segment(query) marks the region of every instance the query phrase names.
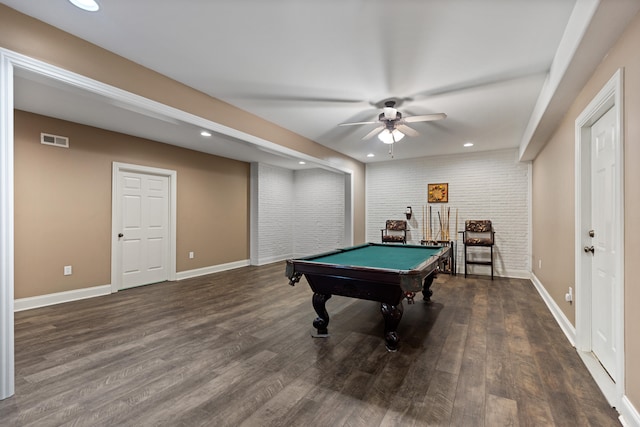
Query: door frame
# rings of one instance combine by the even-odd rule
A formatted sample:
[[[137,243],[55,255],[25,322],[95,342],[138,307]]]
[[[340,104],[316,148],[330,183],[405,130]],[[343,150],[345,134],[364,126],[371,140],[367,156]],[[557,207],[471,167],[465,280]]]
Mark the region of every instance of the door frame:
[[[122,277],[121,246],[118,238],[118,234],[122,229],[121,224],[122,220],[121,216],[122,208],[121,202],[122,198],[118,188],[118,177],[121,172],[130,172],[148,175],[167,177],[169,181],[169,228],[168,249],[168,280],[176,280],[176,236],[177,190],[177,171],[165,169],[118,162],[113,162],[112,171],[112,218],[111,241],[111,292],[114,293],[122,289]]]
[[[619,68],[615,73],[577,118],[575,122],[575,240],[576,334],[576,349],[596,382],[611,405],[619,408],[624,394],[624,168],[624,136],[623,69]],[[614,202],[618,211],[614,229],[614,249],[617,255],[613,269],[617,279],[613,299],[615,316],[613,322],[614,337],[613,342],[618,351],[615,362],[616,378],[611,378],[592,353],[591,331],[592,323],[592,279],[591,274],[592,256],[581,249],[587,243],[585,239],[591,226],[591,126],[606,112],[612,108],[615,110],[616,136],[615,156],[617,171],[614,180],[615,193]]]
[[[15,391],[14,319],[14,138],[13,117],[14,111],[13,78],[13,60],[0,48],[0,401],[13,395]]]

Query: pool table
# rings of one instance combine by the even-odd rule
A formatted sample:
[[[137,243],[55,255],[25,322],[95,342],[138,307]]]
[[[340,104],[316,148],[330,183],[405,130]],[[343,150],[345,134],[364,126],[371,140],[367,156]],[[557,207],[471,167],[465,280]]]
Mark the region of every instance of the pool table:
[[[326,302],[334,295],[377,301],[381,303],[381,311],[385,322],[384,335],[387,351],[397,351],[399,340],[397,329],[403,313],[402,299],[407,298],[409,305],[413,302],[416,293],[422,292],[425,300],[429,301],[432,294],[430,287],[435,276],[444,262],[449,259],[451,247],[420,246],[399,244],[384,244],[369,243],[315,255],[286,261],[286,275],[291,286],[295,285],[304,274],[313,292],[312,304],[318,316],[312,323],[319,337],[328,336],[329,316],[326,309]]]

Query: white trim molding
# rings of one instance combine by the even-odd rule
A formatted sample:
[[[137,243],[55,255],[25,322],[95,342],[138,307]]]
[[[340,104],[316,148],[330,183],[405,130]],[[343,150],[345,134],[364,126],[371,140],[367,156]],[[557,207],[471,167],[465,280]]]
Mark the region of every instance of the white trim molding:
[[[16,312],[28,310],[75,301],[109,295],[112,293],[112,284],[97,286],[31,297],[22,298],[14,300],[14,311]],[[182,280],[248,266],[250,265],[249,260],[243,260],[232,262],[203,268],[185,271],[177,273],[174,280]],[[159,282],[160,285],[165,282]]]
[[[0,237],[0,384],[0,400],[12,396],[15,392],[14,349],[14,315],[13,310],[14,288],[14,172],[14,164],[13,91],[13,69],[12,58],[4,51],[0,49]]]
[[[581,250],[584,245],[584,238],[591,227],[590,221],[591,203],[591,126],[606,112],[611,109],[615,110],[616,133],[615,138],[618,142],[615,149],[616,173],[613,178],[615,191],[614,200],[617,215],[614,219],[614,229],[612,239],[616,251],[615,264],[612,268],[617,281],[612,299],[614,308],[613,331],[614,346],[618,349],[615,362],[615,375],[612,379],[599,363],[587,364],[588,369],[612,406],[619,408],[625,391],[624,316],[624,150],[624,111],[623,88],[624,76],[623,69],[618,69],[611,78],[587,106],[575,121],[575,240],[574,245],[576,253],[575,261],[576,313],[576,348],[583,358],[588,361],[592,350],[591,335],[592,318],[591,313],[591,261]]]
[[[640,414],[634,406],[629,400],[626,395],[622,397],[622,402],[618,410],[620,414],[619,420],[623,426],[628,427],[640,427]]]
[[[178,281],[191,278],[215,273],[234,269],[249,266],[251,261],[245,260],[238,261],[206,267],[190,270],[188,270],[177,273],[176,278]]]
[[[279,255],[275,256],[258,258],[254,264],[253,262],[253,265],[260,266],[270,264],[276,262],[287,261],[285,260],[294,258],[298,257],[292,254],[288,254],[290,255]]]
[[[73,290],[38,296],[16,299],[14,302],[14,310],[15,312],[39,308],[69,302],[96,297],[107,295],[111,294],[111,285],[110,284],[98,286]]]

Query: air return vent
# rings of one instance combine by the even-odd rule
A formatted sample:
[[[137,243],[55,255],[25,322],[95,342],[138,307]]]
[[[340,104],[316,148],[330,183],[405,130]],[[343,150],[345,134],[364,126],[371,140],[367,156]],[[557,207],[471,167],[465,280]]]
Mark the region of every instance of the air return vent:
[[[69,148],[69,138],[67,137],[60,136],[49,134],[41,133],[41,143],[46,145],[50,145],[65,148]]]

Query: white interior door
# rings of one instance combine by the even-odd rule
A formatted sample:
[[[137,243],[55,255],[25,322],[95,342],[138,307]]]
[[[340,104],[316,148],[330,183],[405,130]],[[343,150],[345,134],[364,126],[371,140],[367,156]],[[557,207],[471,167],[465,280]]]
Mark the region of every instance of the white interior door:
[[[616,361],[617,353],[614,323],[616,287],[618,283],[615,266],[617,254],[614,238],[616,234],[617,203],[615,203],[616,149],[616,130],[615,111],[612,107],[591,127],[591,179],[592,223],[593,235],[591,239],[593,251],[591,299],[592,321],[592,351],[612,378],[616,378]]]
[[[117,216],[114,220],[120,225],[113,228],[117,231],[116,254],[119,258],[118,282],[121,289],[164,281],[170,279],[170,255],[171,251],[170,228],[171,205],[170,200],[170,178],[164,175],[119,169],[117,173],[116,189],[119,208],[114,210]]]

